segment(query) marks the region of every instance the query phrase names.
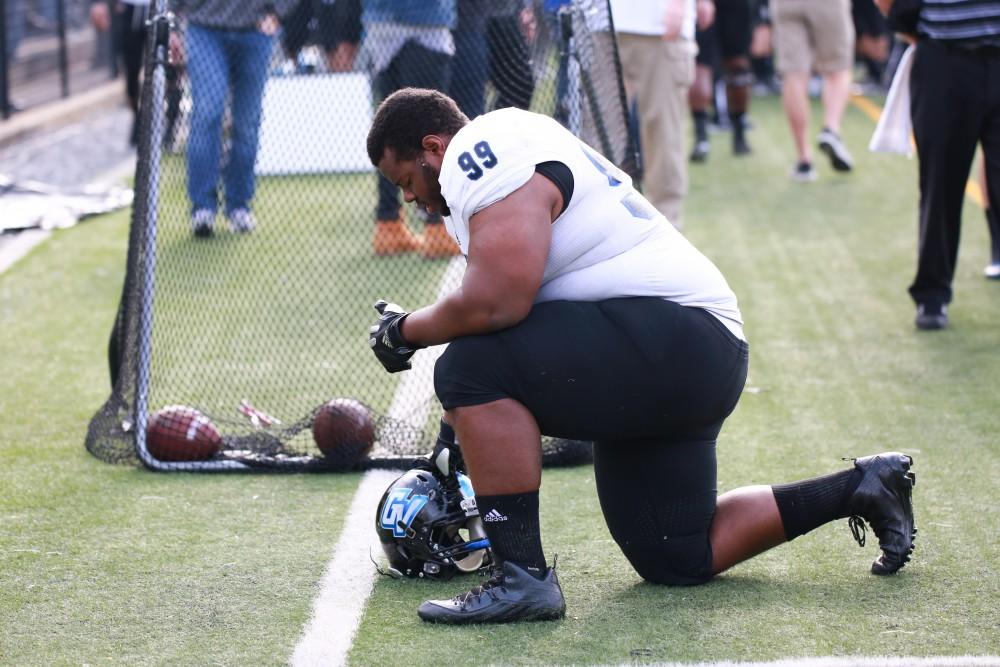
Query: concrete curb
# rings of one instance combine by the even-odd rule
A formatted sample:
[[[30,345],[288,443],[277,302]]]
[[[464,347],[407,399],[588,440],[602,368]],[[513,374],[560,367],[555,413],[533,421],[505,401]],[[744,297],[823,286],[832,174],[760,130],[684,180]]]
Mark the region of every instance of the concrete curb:
[[[121,80],[112,80],[81,93],[76,94],[62,100],[17,113],[5,121],[0,121],[0,148],[5,147],[41,130],[57,128],[68,124],[88,114],[96,109],[107,108],[126,103],[123,86]]]

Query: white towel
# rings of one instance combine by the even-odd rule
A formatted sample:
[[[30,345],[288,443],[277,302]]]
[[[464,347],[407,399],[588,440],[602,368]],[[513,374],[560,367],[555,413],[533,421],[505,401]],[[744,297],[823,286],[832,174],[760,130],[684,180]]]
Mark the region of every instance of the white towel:
[[[869,150],[873,152],[895,153],[912,157],[913,149],[911,138],[910,94],[909,85],[915,46],[911,44],[903,53],[893,78],[885,105],[869,144]]]

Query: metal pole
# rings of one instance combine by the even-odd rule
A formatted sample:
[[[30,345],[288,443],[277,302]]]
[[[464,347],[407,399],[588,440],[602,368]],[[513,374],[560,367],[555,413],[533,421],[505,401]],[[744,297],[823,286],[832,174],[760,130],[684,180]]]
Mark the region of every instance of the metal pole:
[[[7,4],[6,0],[0,0],[0,115],[4,119],[9,118],[11,111],[9,99],[9,87],[7,47]]]
[[[170,29],[172,17],[164,11],[163,0],[157,0],[157,11],[151,22],[153,27],[149,35],[153,40],[152,52],[153,59],[151,80],[145,85],[151,85],[151,93],[143,96],[152,102],[149,109],[143,109],[143,114],[149,114],[148,132],[140,133],[139,157],[146,156],[147,164],[145,171],[147,183],[136,183],[138,193],[145,187],[143,246],[140,250],[141,277],[135,410],[137,452],[141,460],[149,467],[158,469],[160,463],[149,454],[145,440],[147,425],[148,397],[151,359],[151,343],[153,319],[153,302],[155,290],[156,245],[159,199],[159,175],[162,135],[163,98],[165,90],[165,68],[168,58]]]
[[[57,25],[59,52],[59,62],[61,89],[61,94],[64,99],[69,96],[68,67],[68,52],[66,38],[66,23],[65,0],[57,0]]]

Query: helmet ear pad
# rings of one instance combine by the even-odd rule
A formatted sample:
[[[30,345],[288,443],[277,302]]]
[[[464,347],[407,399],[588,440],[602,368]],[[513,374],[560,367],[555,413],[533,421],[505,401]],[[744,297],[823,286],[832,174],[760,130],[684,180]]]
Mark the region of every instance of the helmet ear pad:
[[[457,569],[464,573],[468,573],[475,572],[488,565],[490,561],[490,549],[479,549],[468,553],[468,554],[462,557],[455,557],[453,560]],[[466,525],[469,535],[467,542],[473,542],[487,539],[481,518],[478,516],[469,518]]]
[[[460,473],[446,478],[425,468],[415,468],[404,473],[389,485],[378,506],[375,519],[375,528],[391,569],[404,576],[448,579],[458,573],[473,572],[491,563],[492,556],[478,512],[470,480]]]

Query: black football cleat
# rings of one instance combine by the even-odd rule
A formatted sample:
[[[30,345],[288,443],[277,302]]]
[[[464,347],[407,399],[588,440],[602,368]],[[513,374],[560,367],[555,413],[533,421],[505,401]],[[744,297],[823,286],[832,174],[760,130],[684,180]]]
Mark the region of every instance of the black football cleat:
[[[418,615],[423,621],[446,624],[503,623],[522,621],[551,620],[562,618],[565,613],[565,601],[554,568],[549,568],[544,579],[539,580],[514,563],[506,562],[494,570],[492,577],[482,584],[449,600],[429,600],[422,603],[418,609]]]
[[[847,503],[851,514],[849,522],[853,535],[861,547],[865,542],[865,520],[871,526],[878,539],[882,554],[872,563],[871,572],[877,575],[893,574],[908,562],[914,549],[914,540],[917,532],[912,505],[912,489],[915,485],[915,474],[909,470],[913,460],[911,456],[896,452],[889,452],[876,455],[854,459],[855,468],[863,474],[859,485]]]

